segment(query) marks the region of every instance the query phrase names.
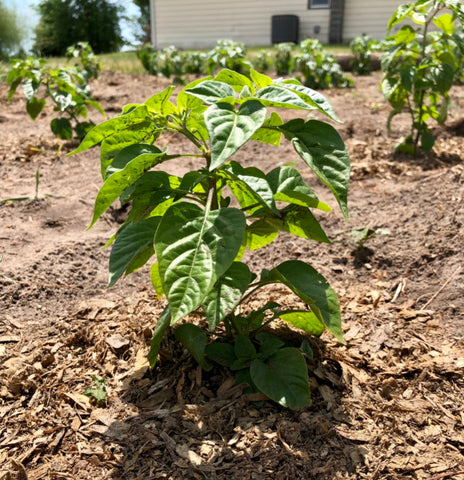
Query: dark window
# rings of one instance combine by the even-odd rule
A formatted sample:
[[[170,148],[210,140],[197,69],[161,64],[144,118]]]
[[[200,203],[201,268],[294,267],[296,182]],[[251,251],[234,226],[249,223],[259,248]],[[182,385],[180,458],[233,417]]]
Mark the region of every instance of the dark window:
[[[308,0],[308,7],[309,9],[324,8],[330,8],[331,4],[330,0]]]

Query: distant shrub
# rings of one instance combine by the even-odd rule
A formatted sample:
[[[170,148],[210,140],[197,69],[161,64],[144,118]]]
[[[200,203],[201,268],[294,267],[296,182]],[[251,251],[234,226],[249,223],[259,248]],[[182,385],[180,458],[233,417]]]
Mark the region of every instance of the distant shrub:
[[[317,39],[306,39],[300,43],[301,52],[294,57],[294,70],[302,74],[304,85],[314,89],[327,89],[331,87],[342,88],[351,86],[353,82],[350,78],[346,76],[341,67],[333,55],[329,54]]]
[[[274,63],[276,70],[276,75],[287,75],[291,72],[293,64],[293,59],[292,52],[295,44],[289,43],[281,43],[276,45],[276,50],[274,59]]]
[[[378,46],[377,40],[367,35],[363,34],[364,35],[354,38],[350,43],[350,49],[354,56],[354,59],[351,64],[352,70],[355,74],[362,75],[369,75],[372,69],[371,62],[372,53],[377,50]]]
[[[242,74],[248,72],[253,67],[250,61],[246,60],[246,48],[244,43],[226,39],[218,41],[215,47],[207,55],[206,69],[208,74],[212,74],[216,71],[225,68],[235,71]]]
[[[270,70],[273,62],[272,61],[272,55],[270,51],[268,50],[262,50],[260,51],[259,51],[253,63],[253,65],[254,69],[260,72],[265,73]]]

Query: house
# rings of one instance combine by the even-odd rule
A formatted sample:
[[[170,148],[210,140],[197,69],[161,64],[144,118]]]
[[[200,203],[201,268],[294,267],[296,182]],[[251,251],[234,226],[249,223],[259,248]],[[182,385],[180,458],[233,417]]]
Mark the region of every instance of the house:
[[[401,2],[400,0],[319,0],[236,0],[198,0],[194,2],[186,0],[150,0],[152,23],[152,43],[157,49],[172,45],[185,49],[210,48],[215,45],[218,39],[229,39],[243,42],[248,46],[265,46],[285,40],[298,42],[309,37],[318,39],[323,43],[345,43],[364,33],[378,39],[384,38],[389,19]]]

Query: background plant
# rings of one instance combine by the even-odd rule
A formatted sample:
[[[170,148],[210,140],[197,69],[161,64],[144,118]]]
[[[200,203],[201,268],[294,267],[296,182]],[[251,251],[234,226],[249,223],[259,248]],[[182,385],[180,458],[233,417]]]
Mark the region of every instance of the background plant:
[[[88,42],[78,42],[78,43],[67,48],[66,55],[67,60],[75,59],[78,61],[73,66],[81,72],[87,82],[94,78],[94,79],[98,78],[99,73],[101,69],[101,66],[97,56],[93,52],[92,48]]]
[[[353,72],[359,75],[370,75],[372,68],[371,61],[372,55],[378,48],[378,44],[377,40],[367,35],[364,34],[353,39],[350,43],[350,49],[354,57],[351,66]]]
[[[293,69],[294,71],[302,74],[304,85],[316,89],[327,89],[331,87],[342,88],[352,85],[352,81],[343,71],[340,65],[336,60],[334,56],[328,53],[320,42],[316,39],[305,39],[300,44],[301,52],[295,55]]]
[[[215,47],[207,53],[206,71],[209,75],[221,69],[226,68],[241,73],[247,72],[252,66],[251,62],[248,61],[246,57],[246,48],[244,43],[226,39],[218,40],[218,41]]]
[[[389,116],[387,125],[390,132],[393,117],[403,112],[408,112],[411,118],[410,134],[397,146],[400,150],[415,155],[419,143],[423,150],[430,151],[433,147],[435,140],[427,122],[430,118],[442,124],[446,121],[450,99],[449,91],[462,68],[461,61],[464,50],[464,41],[455,28],[464,26],[464,10],[462,4],[454,0],[419,0],[412,4],[401,5],[392,16],[388,25],[389,32],[400,23],[406,23],[388,40],[394,45],[382,57],[382,68],[384,75],[381,86],[384,95],[393,108]]]
[[[29,57],[23,60],[14,61],[7,79],[9,86],[8,102],[9,102],[20,84],[26,97],[26,108],[31,119],[35,120],[45,107],[47,99],[51,100],[55,111],[61,114],[50,122],[51,131],[60,139],[71,139],[74,133],[77,138],[82,139],[86,133],[94,124],[87,119],[88,106],[94,108],[104,115],[104,111],[98,102],[93,99],[88,83],[89,78],[98,72],[96,60],[92,59],[85,48],[76,47],[78,52],[82,52],[82,57],[89,61],[86,64],[87,68],[77,65],[69,67],[55,69],[47,67],[46,60]],[[74,50],[70,49],[71,55],[74,59]],[[79,54],[77,58],[82,58]]]
[[[120,115],[92,129],[74,154],[100,144],[103,184],[96,198],[91,227],[116,199],[133,203],[130,215],[115,236],[110,258],[110,285],[145,264],[154,255],[156,259],[151,268],[151,279],[158,296],[166,296],[168,305],[156,325],[149,355],[150,364],[154,367],[162,338],[168,327],[193,314],[207,321],[209,333],[191,323],[182,324],[175,329],[176,336],[204,369],[210,370],[214,361],[235,371],[237,383],[245,382],[253,389],[288,407],[299,408],[310,403],[306,357],[310,352],[307,341],[297,348],[264,330],[269,323],[279,318],[311,335],[319,335],[327,328],[343,343],[338,299],[326,279],[307,263],[292,259],[254,274],[242,259],[246,249],[254,251],[273,242],[283,231],[306,239],[325,242],[330,241],[311,210],[329,211],[331,207],[318,199],[296,167],[289,165],[278,166],[268,173],[255,166],[245,166],[231,158],[246,142],[255,141],[278,146],[283,138],[291,142],[299,157],[331,191],[346,217],[350,161],[343,142],[335,129],[324,121],[296,119],[286,122],[275,112],[268,112],[268,108],[284,108],[319,113],[337,122],[335,112],[323,96],[293,79],[276,81],[251,69],[251,79],[231,70],[223,70],[213,79],[199,79],[182,89],[174,102],[172,86],[154,95],[143,104],[127,106]],[[268,284],[284,284],[301,302],[287,310],[271,300],[247,315],[236,308]],[[158,148],[154,143],[166,134],[176,134],[188,140],[188,146],[179,154]],[[169,160],[193,159],[197,164],[181,178],[168,173]]]
[[[292,71],[293,65],[293,57],[292,52],[294,48],[294,43],[281,43],[277,44],[275,48],[276,50],[274,58],[274,63],[277,75],[288,75]]]

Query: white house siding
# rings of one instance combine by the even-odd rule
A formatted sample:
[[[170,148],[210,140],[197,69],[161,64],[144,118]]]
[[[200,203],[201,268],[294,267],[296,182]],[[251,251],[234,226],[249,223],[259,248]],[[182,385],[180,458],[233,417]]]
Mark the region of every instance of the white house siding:
[[[398,0],[370,0],[367,4],[365,0],[345,0],[343,32],[343,42],[349,42],[354,38],[363,34],[363,33],[379,40],[385,38],[388,21],[401,3],[407,3],[407,1],[402,2]]]
[[[307,0],[288,0],[284,2],[280,0],[253,1],[249,0],[198,0],[193,2],[185,0],[152,0],[154,24],[153,40],[156,47],[161,48],[171,45],[186,49],[210,48],[215,45],[218,39],[230,39],[243,42],[248,46],[265,46],[271,44],[271,16],[292,14],[299,16],[299,41],[309,37],[317,38],[324,43],[328,42],[329,9],[307,9]],[[316,35],[314,31],[315,26],[320,26],[320,32]]]

